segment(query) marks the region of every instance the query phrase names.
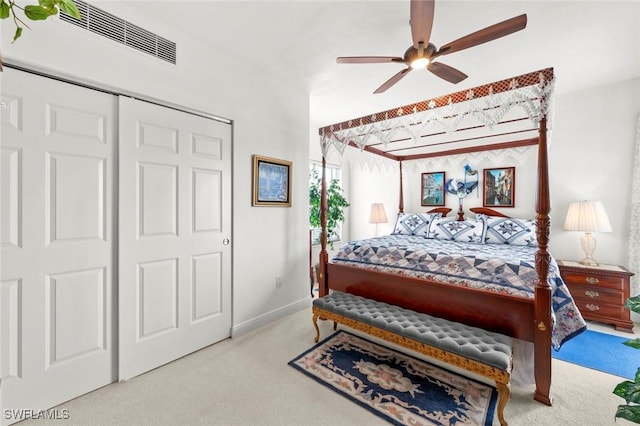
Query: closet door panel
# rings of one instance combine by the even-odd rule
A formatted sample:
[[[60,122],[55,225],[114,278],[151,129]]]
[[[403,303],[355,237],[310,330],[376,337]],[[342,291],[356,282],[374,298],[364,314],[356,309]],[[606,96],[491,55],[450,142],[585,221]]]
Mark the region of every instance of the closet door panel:
[[[117,377],[114,366],[113,261],[113,180],[115,140],[115,98],[111,95],[25,72],[7,68],[2,74],[2,138],[0,149],[0,198],[2,213],[0,284],[0,378],[2,382],[0,401],[1,408],[20,409],[48,408],[112,382]],[[11,424],[21,418],[11,415],[1,421]]]
[[[120,192],[119,233],[119,379],[125,380],[178,358],[230,336],[231,324],[231,125],[211,119],[121,96],[119,103],[120,142],[119,147]]]

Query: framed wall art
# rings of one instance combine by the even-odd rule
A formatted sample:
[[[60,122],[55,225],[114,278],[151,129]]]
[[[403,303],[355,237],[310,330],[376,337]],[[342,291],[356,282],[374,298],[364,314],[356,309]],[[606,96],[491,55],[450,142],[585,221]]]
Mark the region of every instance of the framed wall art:
[[[428,173],[422,173],[421,178],[421,206],[445,206],[445,172],[430,172]]]
[[[252,206],[270,206],[291,207],[291,193],[292,161],[281,160],[257,155],[253,155],[253,187]]]
[[[488,207],[515,207],[515,167],[504,167],[502,168],[494,168],[484,169],[483,192],[483,206]]]

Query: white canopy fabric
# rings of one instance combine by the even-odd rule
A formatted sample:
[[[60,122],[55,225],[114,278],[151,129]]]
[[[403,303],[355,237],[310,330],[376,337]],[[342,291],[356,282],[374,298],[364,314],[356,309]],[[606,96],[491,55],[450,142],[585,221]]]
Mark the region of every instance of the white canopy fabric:
[[[520,76],[432,99],[361,117],[324,127],[319,130],[322,153],[326,157],[332,147],[341,155],[348,146],[375,153],[394,160],[407,160],[481,150],[507,148],[515,142],[538,139],[539,120],[548,115],[554,84],[553,68],[549,68]]]

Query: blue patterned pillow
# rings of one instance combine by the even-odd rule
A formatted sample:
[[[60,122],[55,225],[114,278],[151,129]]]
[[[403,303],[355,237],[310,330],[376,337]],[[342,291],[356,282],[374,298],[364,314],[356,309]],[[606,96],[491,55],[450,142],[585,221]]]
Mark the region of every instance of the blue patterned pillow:
[[[434,217],[435,216],[439,216],[439,214],[422,213],[417,214],[405,213],[399,213],[397,219],[394,229],[392,234],[401,235],[413,235],[428,238],[429,232],[429,226]]]
[[[484,217],[486,225],[485,243],[494,244],[507,244],[525,246],[537,247],[536,225],[534,221],[526,219],[505,218],[489,216]]]
[[[483,243],[485,230],[485,222],[481,220],[473,219],[462,221],[458,221],[451,218],[437,218],[432,221],[430,229],[430,234],[431,238],[464,242]]]

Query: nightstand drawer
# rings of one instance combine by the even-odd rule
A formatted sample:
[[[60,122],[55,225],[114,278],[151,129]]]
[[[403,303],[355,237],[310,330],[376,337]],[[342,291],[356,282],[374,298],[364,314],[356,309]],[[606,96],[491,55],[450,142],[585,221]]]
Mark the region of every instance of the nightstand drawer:
[[[628,311],[623,306],[603,303],[596,301],[575,300],[576,304],[585,319],[627,319]]]
[[[585,286],[573,284],[568,286],[570,292],[576,303],[607,303],[619,305],[623,305],[625,301],[624,293],[620,291],[616,291],[600,287],[592,286]]]
[[[599,286],[619,290],[623,290],[625,285],[625,280],[622,278],[611,276],[604,276],[599,274],[581,273],[571,272],[567,271],[567,272],[562,273],[562,277],[567,285],[578,285]]]

